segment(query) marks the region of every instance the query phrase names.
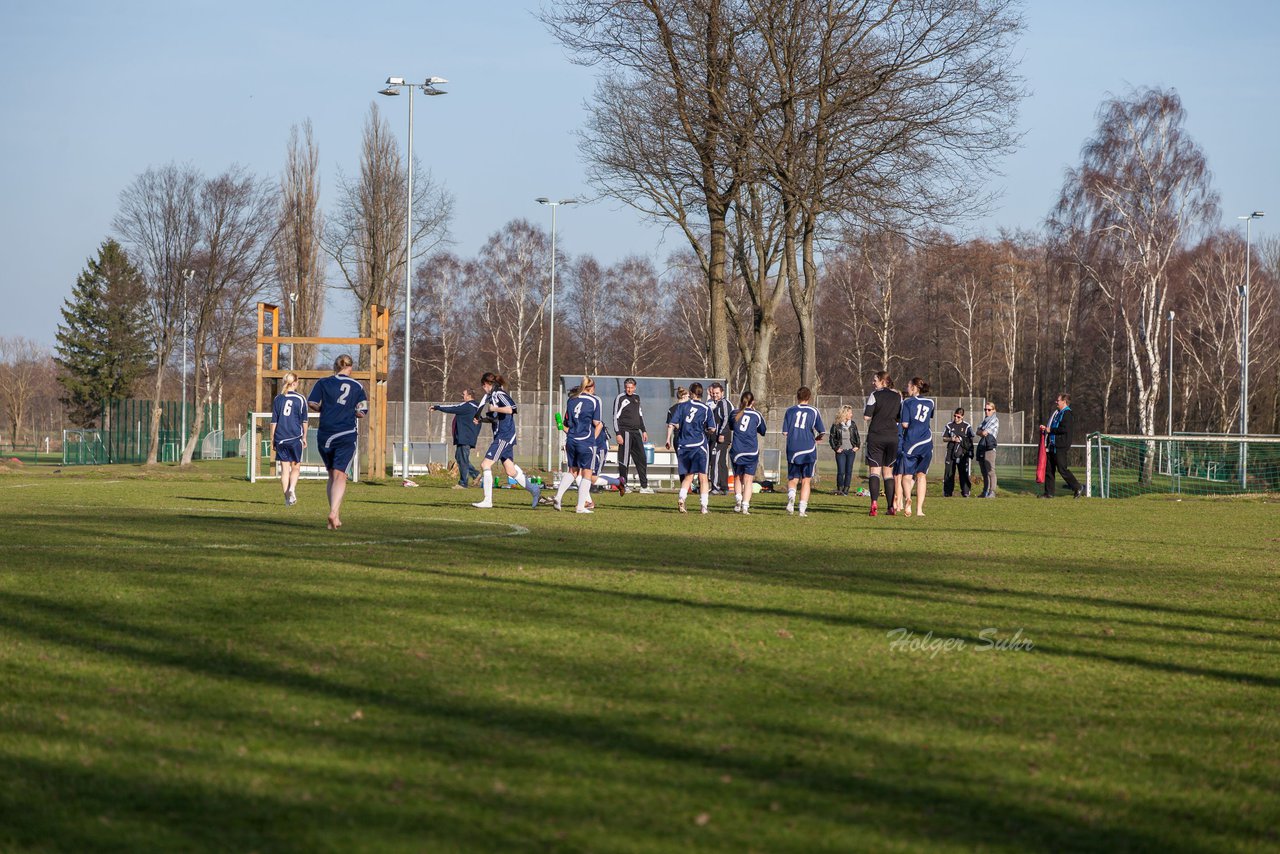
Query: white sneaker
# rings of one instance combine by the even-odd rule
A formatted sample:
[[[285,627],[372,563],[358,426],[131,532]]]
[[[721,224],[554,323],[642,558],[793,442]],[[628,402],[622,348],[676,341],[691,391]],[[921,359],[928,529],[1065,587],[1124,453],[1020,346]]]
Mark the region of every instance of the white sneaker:
[[[733,507],[733,512],[737,513],[741,513],[742,512],[742,508],[741,504],[735,504],[734,509]]]
[[[807,517],[807,511],[803,509],[799,511],[798,515],[801,517]]]
[[[741,510],[741,514],[745,516],[750,515],[749,510],[749,509],[745,507]]]
[[[788,503],[785,507],[786,511],[789,515],[794,513],[794,506],[792,503]]]
[[[637,491],[641,494],[655,494],[653,489],[650,487],[643,487]]]
[[[556,511],[562,511],[563,508],[561,500],[558,498],[553,500],[553,506]]]
[[[473,503],[472,506],[479,509],[492,509],[493,505],[491,502],[482,501]]]
[[[701,508],[701,512],[704,516],[705,515],[709,513],[709,507],[703,504]]]
[[[583,508],[575,510],[577,514],[591,514],[595,512],[592,509]]]
[[[687,513],[685,499],[678,499],[678,512],[682,514]]]

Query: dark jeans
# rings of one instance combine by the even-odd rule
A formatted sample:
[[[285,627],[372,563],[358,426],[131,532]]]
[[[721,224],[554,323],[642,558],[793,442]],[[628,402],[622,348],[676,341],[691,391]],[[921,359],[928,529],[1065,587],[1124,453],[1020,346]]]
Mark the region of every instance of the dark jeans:
[[[945,498],[953,495],[956,475],[959,474],[961,496],[967,497],[971,490],[971,479],[970,475],[971,463],[971,458],[966,455],[957,459],[949,459],[945,461],[943,493]]]
[[[459,476],[459,484],[465,487],[469,485],[469,480],[478,476],[481,473],[470,463],[470,455],[474,446],[455,445],[455,460],[457,464]]]
[[[978,449],[977,458],[983,478],[983,495],[995,495],[997,479],[994,466],[995,448],[989,449]]]
[[[846,492],[850,489],[854,460],[857,453],[851,449],[837,451],[835,452],[837,466],[836,487],[837,492]]]
[[[1074,492],[1079,492],[1081,488],[1078,480],[1069,469],[1069,448],[1058,451],[1047,449],[1047,462],[1044,486],[1044,494],[1050,496],[1055,495],[1056,481],[1055,472],[1060,473],[1067,486]]]

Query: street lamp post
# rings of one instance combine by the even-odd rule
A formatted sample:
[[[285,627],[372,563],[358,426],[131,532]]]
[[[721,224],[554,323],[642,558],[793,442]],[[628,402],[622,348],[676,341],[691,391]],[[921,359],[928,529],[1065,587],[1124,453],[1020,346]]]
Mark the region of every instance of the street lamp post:
[[[433,96],[447,94],[434,86],[449,82],[444,78],[432,76],[420,84],[408,84],[403,77],[388,77],[385,88],[378,93],[387,96],[398,96],[402,88],[408,89],[409,96],[408,154],[407,159],[408,189],[406,223],[406,261],[404,324],[403,391],[402,456],[402,476],[405,481],[409,481],[410,372],[410,330],[412,278],[413,192],[413,91],[420,88],[424,95]]]
[[[1175,312],[1170,310],[1167,317],[1169,326],[1169,333],[1168,382],[1168,433],[1171,438],[1173,434],[1173,353],[1174,331],[1173,327],[1175,318]]]
[[[554,427],[555,397],[554,392],[555,301],[556,245],[556,215],[558,206],[578,203],[576,199],[571,198],[554,201],[547,197],[540,197],[534,200],[541,204],[551,207],[552,211],[550,282],[550,328],[548,382],[548,422],[547,471],[552,472],[557,437]]]
[[[289,333],[291,337],[296,337],[295,318],[295,308],[298,297],[297,292],[289,292],[290,307],[289,326]],[[290,371],[295,370],[295,357],[296,343],[290,344],[290,356],[289,363]]]
[[[1241,392],[1240,433],[1246,436],[1248,432],[1249,365],[1249,300],[1251,265],[1251,222],[1264,216],[1263,211],[1255,211],[1248,215],[1239,216],[1236,218],[1246,222],[1246,276],[1244,285],[1240,292],[1241,300],[1242,345],[1241,350]]]
[[[181,454],[181,450],[186,440],[187,418],[186,408],[188,329],[188,287],[194,275],[194,269],[184,269],[182,274],[183,278],[182,307],[182,328],[183,334],[182,357],[182,392],[180,410],[181,408],[181,431],[179,445],[179,458]]]

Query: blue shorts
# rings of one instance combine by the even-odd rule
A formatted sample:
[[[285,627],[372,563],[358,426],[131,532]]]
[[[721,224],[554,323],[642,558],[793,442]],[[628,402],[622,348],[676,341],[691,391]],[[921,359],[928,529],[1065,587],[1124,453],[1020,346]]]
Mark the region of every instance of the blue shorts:
[[[302,462],[303,446],[300,438],[277,443],[274,447],[277,462]]]
[[[495,438],[491,443],[485,455],[485,459],[493,461],[501,461],[508,460],[513,458],[514,440],[500,439]]]
[[[594,472],[595,452],[593,440],[577,440],[570,438],[565,443],[566,458],[568,467],[572,469],[588,469]]]
[[[347,471],[356,453],[357,442],[353,440],[344,441],[340,440],[332,443],[322,442],[319,447],[319,453],[327,471]]]
[[[911,455],[905,455],[902,459],[902,465],[899,471],[905,475],[923,474],[927,472],[932,460],[932,448],[928,446],[924,453]]]
[[[816,451],[798,455],[794,458],[788,460],[788,480],[797,479],[812,478],[817,458]]]
[[[679,476],[683,477],[690,474],[706,474],[708,465],[708,451],[705,445],[686,448],[681,448],[677,450],[678,472]]]
[[[591,470],[598,474],[602,472],[606,464],[608,451],[607,446],[601,446],[597,445],[594,450],[594,456]]]
[[[758,466],[758,453],[752,454],[745,453],[732,456],[733,472],[735,477],[740,477],[749,475],[754,476]]]

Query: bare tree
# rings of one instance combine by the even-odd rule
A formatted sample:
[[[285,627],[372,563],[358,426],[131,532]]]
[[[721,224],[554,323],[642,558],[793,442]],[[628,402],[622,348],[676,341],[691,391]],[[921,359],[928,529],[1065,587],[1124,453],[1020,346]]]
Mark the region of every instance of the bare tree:
[[[1185,246],[1217,216],[1217,195],[1211,188],[1206,156],[1185,130],[1185,112],[1179,96],[1173,90],[1144,89],[1107,101],[1100,107],[1098,134],[1084,145],[1082,165],[1069,171],[1050,225],[1060,235],[1079,235],[1067,244],[1081,249],[1074,260],[1084,268],[1119,316],[1140,432],[1155,435],[1157,403],[1162,392],[1164,329],[1172,265]],[[1151,454],[1144,461],[1143,478],[1150,478]]]
[[[279,199],[274,186],[247,173],[243,168],[234,165],[226,172],[203,183],[199,196],[200,245],[193,266],[194,275],[187,289],[188,316],[190,321],[193,362],[197,369],[197,399],[199,395],[199,372],[204,374],[203,406],[197,406],[184,441],[181,464],[190,465],[203,426],[206,407],[213,401],[227,373],[223,356],[248,347],[254,332],[251,310],[268,285],[273,245],[277,242],[279,225]]]
[[[474,280],[482,321],[487,329],[497,370],[507,375],[509,389],[518,390],[532,382],[540,389],[545,316],[550,294],[549,270],[550,244],[548,235],[524,218],[507,223],[502,230],[492,235],[481,250],[474,269]]]
[[[437,252],[425,259],[415,270],[415,303],[413,313],[413,375],[425,387],[424,368],[438,380],[438,398],[442,399],[448,395],[472,326],[475,295],[473,291],[474,279],[463,260],[448,252]],[[426,392],[430,396],[437,396],[434,386]]]
[[[0,401],[10,426],[10,444],[15,447],[18,443],[20,427],[39,388],[41,379],[47,374],[52,357],[45,347],[28,338],[18,337],[0,337]]]
[[[573,345],[565,350],[574,354],[578,363],[587,374],[599,374],[602,364],[608,363],[611,344],[609,331],[613,325],[613,306],[609,297],[605,271],[592,255],[584,255],[570,263],[562,263],[561,269],[566,269],[563,295],[565,299],[559,302],[558,315],[563,318]]]
[[[280,181],[280,223],[274,246],[274,265],[279,285],[281,304],[287,308],[291,325],[288,332],[289,336],[314,337],[320,334],[325,304],[325,269],[321,240],[323,233],[323,215],[320,209],[319,152],[313,138],[312,124],[309,118],[303,123],[300,136],[298,125],[291,128],[284,171]],[[318,345],[298,344],[291,355],[294,365],[303,369],[314,367]]]
[[[899,281],[907,276],[912,261],[910,247],[903,237],[888,232],[867,236],[860,240],[858,247],[862,262],[869,276],[870,294],[866,303],[874,342],[873,357],[878,360],[879,369],[892,370],[892,362],[897,358],[894,352],[896,322],[895,297]]]
[[[659,285],[657,273],[651,261],[641,256],[630,256],[610,267],[606,273],[606,287],[616,312],[616,337],[619,343],[618,364],[625,367],[625,372],[633,375],[652,372],[650,366],[657,356],[664,329],[670,321],[670,292]]]
[[[170,165],[158,168],[149,168],[122,192],[120,209],[114,220],[114,226],[142,272],[148,291],[149,332],[155,365],[162,366],[168,363],[182,334],[181,303],[184,271],[190,267],[200,238],[197,198],[203,179],[193,168]],[[165,370],[158,368],[155,375],[147,464],[154,464],[158,456]]]
[[[691,286],[702,274],[699,261],[691,252],[675,253],[669,260],[664,285],[673,293],[674,339],[671,343],[677,373],[686,373],[679,367],[688,365],[703,377],[716,375],[711,353],[710,338],[711,313],[709,292],[705,289]]]
[[[406,212],[407,176],[405,162],[387,121],[381,117],[376,104],[371,104],[363,134],[358,180],[350,181],[340,175],[336,211],[326,224],[324,247],[334,259],[346,285],[357,300],[359,334],[368,335],[369,309],[374,304],[388,307],[393,325],[399,322],[403,309],[399,302],[406,263]],[[446,241],[453,202],[451,196],[415,164],[413,215],[413,246],[415,257],[425,256]],[[361,361],[368,357],[362,350]]]

